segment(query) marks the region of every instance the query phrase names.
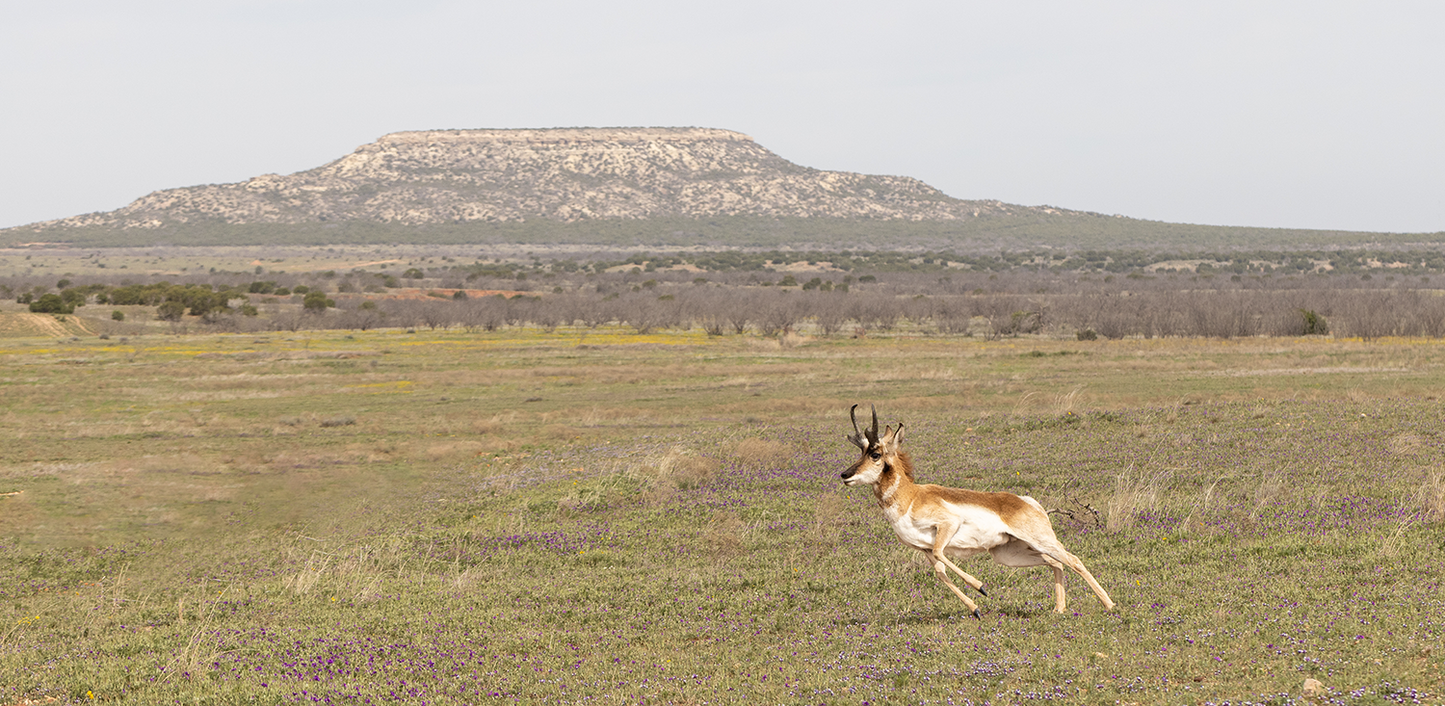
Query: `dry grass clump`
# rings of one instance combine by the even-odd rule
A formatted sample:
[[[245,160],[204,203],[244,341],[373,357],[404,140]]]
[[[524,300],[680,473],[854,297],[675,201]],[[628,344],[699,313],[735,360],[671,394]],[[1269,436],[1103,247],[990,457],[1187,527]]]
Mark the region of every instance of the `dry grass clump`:
[[[815,554],[826,554],[831,552],[841,533],[841,528],[849,523],[844,513],[846,507],[846,496],[840,492],[830,492],[819,497],[813,508],[812,521],[806,532],[806,551]]]
[[[1277,498],[1281,497],[1289,487],[1282,470],[1278,469],[1273,469],[1265,473],[1253,494],[1253,508],[1248,516],[1251,521],[1256,520],[1265,507]]]
[[[1445,522],[1445,472],[1436,471],[1423,480],[1416,492],[1415,497],[1416,505],[1426,521],[1433,522]]]
[[[307,594],[316,587],[326,573],[332,562],[332,555],[314,551],[306,560],[301,569],[296,573],[284,579],[283,584],[286,589],[299,595]]]
[[[1420,452],[1423,446],[1423,440],[1417,434],[1411,433],[1402,433],[1391,438],[1388,444],[1388,448],[1391,453],[1398,456],[1412,456]]]
[[[433,462],[453,462],[471,459],[484,451],[488,447],[479,441],[460,441],[432,444],[424,450],[423,457],[427,460]]]
[[[748,438],[740,442],[734,450],[734,455],[741,465],[753,467],[767,467],[780,465],[791,458],[791,449],[786,445],[778,441],[756,438]]]
[[[1079,403],[1079,398],[1084,388],[1083,386],[1076,386],[1067,393],[1058,396],[1055,405],[1057,413],[1062,415],[1073,413]]]
[[[1107,501],[1105,526],[1108,531],[1115,532],[1133,525],[1136,518],[1140,513],[1157,509],[1170,474],[1167,471],[1152,475],[1139,471],[1132,466],[1116,477],[1115,490]]]
[[[789,331],[782,334],[778,340],[780,347],[785,348],[793,348],[801,346],[811,342],[811,338],[801,335],[792,331]]]
[[[651,504],[660,504],[666,502],[679,490],[688,490],[698,487],[714,476],[722,466],[716,459],[696,455],[680,447],[673,447],[661,456],[650,459],[629,469],[629,475],[642,480],[645,485],[643,499]]]
[[[735,556],[741,553],[745,547],[745,541],[748,528],[734,510],[718,511],[713,517],[702,537],[703,544],[714,558],[721,558]]]
[[[501,431],[504,427],[499,415],[487,419],[482,419],[474,420],[471,425],[471,431],[476,434],[495,434]]]
[[[695,456],[678,456],[666,465],[666,472],[678,488],[685,490],[699,486],[716,474],[721,467],[719,462],[711,458]]]
[[[295,557],[306,551],[305,562],[297,572],[283,579],[283,587],[290,592],[300,595],[321,591],[333,592],[358,601],[369,601],[378,596],[378,587],[386,572],[386,567],[397,562],[400,557],[400,546],[382,547],[371,545],[331,548],[323,547],[294,547],[288,553]]]

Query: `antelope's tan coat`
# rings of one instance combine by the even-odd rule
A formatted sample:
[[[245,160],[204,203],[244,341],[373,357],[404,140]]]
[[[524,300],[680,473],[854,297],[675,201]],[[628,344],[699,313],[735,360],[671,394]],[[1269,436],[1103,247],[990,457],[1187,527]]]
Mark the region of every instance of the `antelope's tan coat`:
[[[1033,498],[1004,492],[984,492],[915,483],[911,459],[901,448],[903,424],[878,436],[876,411],[870,431],[860,433],[854,416],[854,435],[848,438],[863,451],[859,460],[840,475],[845,485],[871,485],[880,507],[901,542],[926,554],[938,577],[978,616],[978,606],[951,581],[947,573],[950,569],[983,595],[983,583],[958,567],[948,557],[968,558],[988,551],[998,563],[1013,567],[1050,566],[1053,571],[1057,612],[1064,612],[1066,605],[1063,567],[1067,567],[1083,578],[1107,610],[1113,610],[1114,603],[1080,560],[1065,549],[1055,535],[1046,511]]]

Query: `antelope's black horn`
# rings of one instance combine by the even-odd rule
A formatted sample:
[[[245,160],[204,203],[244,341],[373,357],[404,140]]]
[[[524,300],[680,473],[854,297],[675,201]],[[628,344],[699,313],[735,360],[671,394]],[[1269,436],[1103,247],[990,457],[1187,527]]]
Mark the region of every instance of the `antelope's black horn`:
[[[856,420],[856,407],[859,406],[855,404],[850,409],[850,419],[852,422],[854,430],[854,434],[847,438],[854,444],[860,448],[866,450],[867,446],[862,440],[863,434],[859,431]]]
[[[868,433],[868,438],[872,443],[877,443],[878,439],[878,419],[876,413],[876,407],[870,404],[870,406],[872,413],[872,425],[870,430]]]

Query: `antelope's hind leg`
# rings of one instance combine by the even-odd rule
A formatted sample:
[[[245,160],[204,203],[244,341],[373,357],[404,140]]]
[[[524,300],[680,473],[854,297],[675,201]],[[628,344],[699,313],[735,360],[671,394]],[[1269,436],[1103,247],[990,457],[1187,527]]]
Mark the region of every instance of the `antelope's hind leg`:
[[[1091,589],[1106,610],[1114,610],[1115,604],[1081,561],[1074,555],[1059,547],[1061,554],[1060,561],[1067,566],[1081,577]]]
[[[1066,608],[1066,595],[1064,582],[1065,578],[1063,567],[1060,563],[1046,556],[1044,558],[1052,570],[1054,578],[1054,590],[1056,601],[1056,612],[1060,613],[1064,613]]]
[[[989,551],[995,561],[1006,566],[1022,568],[1047,565],[1052,569],[1054,583],[1055,611],[1059,613],[1065,612],[1066,604],[1063,564],[1040,552],[1029,544],[1015,537],[1008,542]]]
[[[1081,577],[1094,593],[1106,610],[1113,610],[1116,605],[1080,560],[1074,555],[1066,550],[1057,540],[1050,537],[1040,541],[1035,545],[1016,537],[1008,543],[992,550],[995,559],[1007,565],[1015,566],[1038,565],[1038,563],[1047,563],[1055,570],[1056,591],[1062,592],[1063,588],[1061,567],[1067,567]],[[1029,555],[1039,556],[1039,561],[1031,564],[1012,564],[1012,560],[1026,561]],[[1063,603],[1061,597],[1057,602],[1059,612],[1063,612]],[[1006,554],[1010,561],[1000,558],[1000,549]]]

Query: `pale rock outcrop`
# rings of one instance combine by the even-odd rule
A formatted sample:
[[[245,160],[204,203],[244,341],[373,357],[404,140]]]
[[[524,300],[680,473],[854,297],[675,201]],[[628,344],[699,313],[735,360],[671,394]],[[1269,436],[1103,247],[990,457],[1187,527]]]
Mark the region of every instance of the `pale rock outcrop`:
[[[33,228],[90,226],[144,228],[199,222],[244,224],[368,221],[413,225],[486,221],[621,219],[728,216],[851,218],[948,221],[1035,212],[1039,210],[989,201],[956,200],[914,178],[816,170],[796,165],[763,148],[747,135],[726,130],[698,128],[569,128],[500,130],[441,130],[391,133],[321,167],[288,175],[264,174],[241,183],[187,187],[154,192],[116,211],[90,214],[37,224]]]

